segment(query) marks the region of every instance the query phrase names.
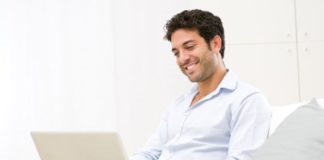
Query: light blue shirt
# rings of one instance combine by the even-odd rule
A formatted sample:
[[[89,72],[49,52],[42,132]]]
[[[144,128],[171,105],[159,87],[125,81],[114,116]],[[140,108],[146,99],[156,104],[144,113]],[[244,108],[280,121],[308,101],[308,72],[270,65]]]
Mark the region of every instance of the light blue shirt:
[[[143,148],[132,156],[129,160],[251,160],[251,155],[267,138],[270,125],[271,111],[270,107],[265,98],[257,89],[247,84],[240,81],[232,71],[228,71],[218,87],[212,92],[196,103],[191,106],[192,99],[196,95],[198,87],[196,86],[188,93],[179,98],[164,114],[159,127]]]

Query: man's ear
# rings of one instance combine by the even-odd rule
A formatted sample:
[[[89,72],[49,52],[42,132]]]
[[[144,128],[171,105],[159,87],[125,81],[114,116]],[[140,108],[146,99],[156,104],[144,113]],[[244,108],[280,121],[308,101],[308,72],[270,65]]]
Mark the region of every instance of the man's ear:
[[[210,42],[210,46],[212,51],[219,53],[220,53],[220,50],[222,46],[222,41],[220,36],[219,35],[215,35],[214,37]]]

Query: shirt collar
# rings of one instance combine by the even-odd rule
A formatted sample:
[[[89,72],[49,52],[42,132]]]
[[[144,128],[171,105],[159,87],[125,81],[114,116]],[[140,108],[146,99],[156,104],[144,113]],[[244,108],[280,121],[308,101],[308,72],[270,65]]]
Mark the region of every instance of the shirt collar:
[[[229,70],[228,70],[218,87],[212,92],[206,96],[198,102],[193,106],[190,105],[193,97],[197,94],[198,90],[198,84],[197,84],[192,88],[190,92],[185,95],[186,99],[188,99],[188,106],[192,106],[190,107],[188,107],[188,110],[193,108],[200,103],[209,99],[217,95],[226,90],[232,92],[230,91],[234,91],[237,87],[238,78],[234,72]]]
[[[228,70],[218,87],[211,93],[206,97],[209,97],[215,95],[219,93],[221,89],[226,89],[231,91],[235,90],[237,86],[238,78],[236,74],[232,71],[228,69]],[[198,89],[198,84],[195,84],[195,85],[187,95],[187,96],[192,95],[197,93]]]
[[[216,91],[223,88],[226,89],[231,90],[235,90],[237,86],[238,77],[237,76],[233,71],[229,70],[228,70],[223,79],[219,85],[216,89]]]

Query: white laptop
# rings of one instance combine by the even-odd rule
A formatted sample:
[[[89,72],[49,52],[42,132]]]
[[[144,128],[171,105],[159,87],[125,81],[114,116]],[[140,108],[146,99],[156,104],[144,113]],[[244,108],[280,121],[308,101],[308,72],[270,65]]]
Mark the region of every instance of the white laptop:
[[[41,159],[42,160],[126,160],[127,158],[126,154],[123,147],[121,140],[118,134],[114,132],[32,132],[31,134]]]

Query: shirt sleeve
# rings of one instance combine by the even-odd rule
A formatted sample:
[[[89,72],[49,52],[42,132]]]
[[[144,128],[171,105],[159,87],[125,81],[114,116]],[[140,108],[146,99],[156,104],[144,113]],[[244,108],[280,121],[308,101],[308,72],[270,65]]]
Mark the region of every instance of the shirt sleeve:
[[[233,110],[231,118],[231,136],[230,140],[227,160],[252,160],[251,156],[254,151],[264,143],[268,136],[270,126],[271,114],[271,110],[270,106],[263,95],[259,93],[253,93],[245,98],[241,103]]]
[[[168,112],[164,113],[161,119],[159,126],[156,130],[155,132],[149,139],[143,148],[142,148],[137,152],[130,157],[129,160],[158,160],[161,154],[163,145],[164,145],[167,138],[167,113]]]

